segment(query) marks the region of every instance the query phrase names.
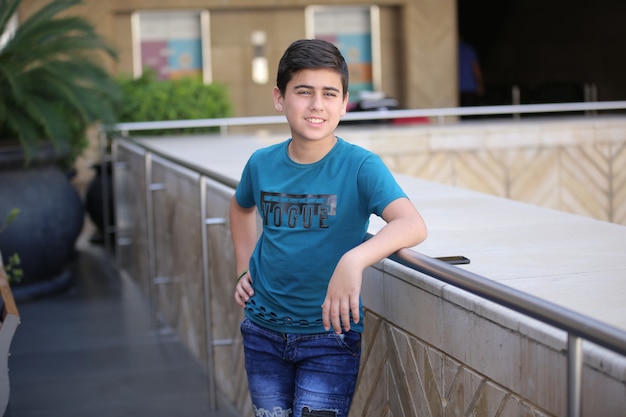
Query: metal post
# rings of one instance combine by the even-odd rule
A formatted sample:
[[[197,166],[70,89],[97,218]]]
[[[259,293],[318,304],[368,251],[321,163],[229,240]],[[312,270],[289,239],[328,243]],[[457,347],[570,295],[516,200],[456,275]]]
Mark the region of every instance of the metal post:
[[[199,180],[200,210],[201,243],[202,259],[202,273],[204,293],[205,333],[206,331],[206,344],[207,364],[206,366],[208,383],[209,403],[211,410],[217,409],[216,394],[215,371],[213,361],[213,341],[212,328],[211,307],[210,298],[211,294],[210,289],[210,280],[208,246],[208,235],[206,219],[207,215],[206,190],[206,176],[201,175]]]
[[[115,171],[118,165],[118,144],[114,140],[111,144],[110,161],[112,165],[111,174],[112,187],[113,193],[110,197],[115,203]],[[117,215],[116,217],[116,224],[111,226],[111,233],[115,233],[115,238],[113,241],[113,246],[112,251],[114,255],[115,262],[118,268],[120,267],[120,253],[118,241],[120,237],[117,228]],[[107,226],[110,222],[110,218],[105,214],[104,221]],[[103,199],[105,206],[105,213],[109,212],[108,211],[108,201]],[[103,189],[106,189],[108,179],[103,181]],[[105,245],[109,236],[108,229],[105,238]],[[108,194],[107,190],[102,193]],[[114,214],[116,209],[114,204]],[[119,166],[122,166],[121,162]]]
[[[582,370],[582,339],[569,333],[568,336],[567,373],[567,394],[568,408],[567,412],[568,417],[580,417],[581,413],[581,392]]]
[[[153,331],[157,331],[159,327],[156,318],[157,306],[156,304],[157,300],[155,292],[155,285],[153,281],[156,275],[156,266],[155,245],[156,247],[154,228],[153,198],[152,194],[157,188],[152,185],[152,153],[146,152],[144,159],[145,181],[146,187],[145,191],[146,205],[146,227],[148,259],[148,292],[150,304],[152,311],[151,318]]]
[[[108,139],[106,131],[100,130],[99,136],[100,156],[101,184],[102,186],[101,193],[103,208],[103,229],[101,232],[103,233],[105,252],[111,256],[112,250],[111,234],[114,233],[115,229],[111,224],[110,226],[112,213],[110,213],[109,200],[114,197],[109,195],[108,188],[110,179],[107,175],[107,169],[111,159],[108,149]]]

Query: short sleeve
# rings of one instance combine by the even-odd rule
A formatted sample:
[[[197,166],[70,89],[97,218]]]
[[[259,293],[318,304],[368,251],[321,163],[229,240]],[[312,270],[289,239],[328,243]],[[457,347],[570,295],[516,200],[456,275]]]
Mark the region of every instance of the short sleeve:
[[[235,197],[238,204],[242,207],[247,208],[251,207],[255,205],[253,188],[253,184],[251,172],[251,162],[253,158],[249,159],[244,168],[239,182],[235,191]]]
[[[367,205],[368,212],[381,216],[383,211],[390,203],[399,198],[407,197],[406,193],[402,189],[391,172],[378,155],[373,154],[365,160],[359,172],[358,183],[361,195],[366,196],[366,200],[362,202]]]

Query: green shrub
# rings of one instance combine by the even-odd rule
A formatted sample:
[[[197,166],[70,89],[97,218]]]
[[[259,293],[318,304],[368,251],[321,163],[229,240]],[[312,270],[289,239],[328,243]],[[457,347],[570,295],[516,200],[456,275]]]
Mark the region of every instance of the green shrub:
[[[232,108],[225,87],[217,84],[205,84],[200,80],[190,77],[173,80],[157,80],[154,71],[145,71],[140,78],[134,79],[123,77],[117,78],[123,92],[123,99],[118,112],[118,123],[133,122],[162,121],[200,119],[221,118],[231,116]],[[144,135],[168,135],[186,133],[199,133],[219,130],[219,128],[202,127],[201,128],[170,129],[142,131]]]

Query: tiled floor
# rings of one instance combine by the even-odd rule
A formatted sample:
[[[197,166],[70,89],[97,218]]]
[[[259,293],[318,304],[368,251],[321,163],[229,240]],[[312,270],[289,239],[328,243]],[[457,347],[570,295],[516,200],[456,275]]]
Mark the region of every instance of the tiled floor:
[[[217,417],[235,417],[237,413],[222,403],[218,392],[218,410],[212,410],[209,403],[206,374],[199,363],[190,355],[173,335],[156,334],[153,330],[146,299],[134,284],[116,273],[104,251],[81,238],[78,245],[80,255],[75,266],[75,283],[68,289],[59,294],[31,301],[17,301],[21,322],[14,337],[9,361],[11,388],[10,402],[5,417],[73,417],[126,416],[175,417],[194,416]]]

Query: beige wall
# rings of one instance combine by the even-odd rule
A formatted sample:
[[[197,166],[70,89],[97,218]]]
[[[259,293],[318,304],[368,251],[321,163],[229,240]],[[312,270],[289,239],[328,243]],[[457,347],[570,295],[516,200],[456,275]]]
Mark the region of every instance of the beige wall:
[[[403,53],[406,43],[402,35],[403,32],[402,7],[380,7],[380,34],[381,72],[382,76],[381,83],[381,89],[390,96],[395,97],[404,104],[407,100],[408,92],[404,87],[405,83],[404,77],[405,71],[405,54]]]
[[[393,172],[549,208],[619,224],[626,225],[626,158],[626,119],[622,117],[598,117],[573,118],[541,118],[478,123],[461,123],[446,125],[398,126],[380,130],[355,127],[339,127],[338,134],[379,154]]]
[[[236,115],[252,116],[273,114],[272,93],[275,77],[275,69],[284,50],[294,39],[305,37],[305,20],[302,8],[281,8],[244,11],[234,10],[219,10],[211,12],[211,48],[213,64],[213,80],[229,85]],[[253,48],[250,41],[251,33],[256,30],[264,31],[267,35],[267,41],[265,49],[269,67],[269,82],[265,85],[259,85],[251,82],[251,64],[253,56]]]
[[[88,17],[119,52],[119,60],[106,63],[112,73],[132,73],[131,13],[139,10],[162,9],[204,9],[210,12],[211,57],[214,82],[225,84],[230,90],[236,116],[274,115],[271,103],[271,90],[273,86],[273,73],[282,52],[291,41],[305,36],[305,8],[308,4],[295,0],[274,1],[264,0],[232,0],[227,2],[219,0],[110,0],[106,1],[84,0],[84,4],[70,11]],[[403,108],[447,107],[456,105],[456,0],[411,0],[397,1],[381,0],[376,3],[380,8],[382,90],[389,96],[398,98]],[[253,51],[250,42],[250,34],[254,29],[267,32],[268,39],[266,48],[270,72],[269,85],[254,85],[251,80],[251,60]],[[25,0],[20,9],[20,19],[24,19],[49,1],[46,0]],[[360,1],[344,0],[340,4],[364,4]],[[338,3],[329,0],[314,2],[317,5]]]
[[[407,99],[404,105],[409,108],[431,108],[456,106],[457,101],[456,20],[456,4],[454,0],[437,1],[421,0],[414,0],[406,6],[404,16],[404,32],[405,46],[403,52],[406,57],[405,86],[407,90]]]

